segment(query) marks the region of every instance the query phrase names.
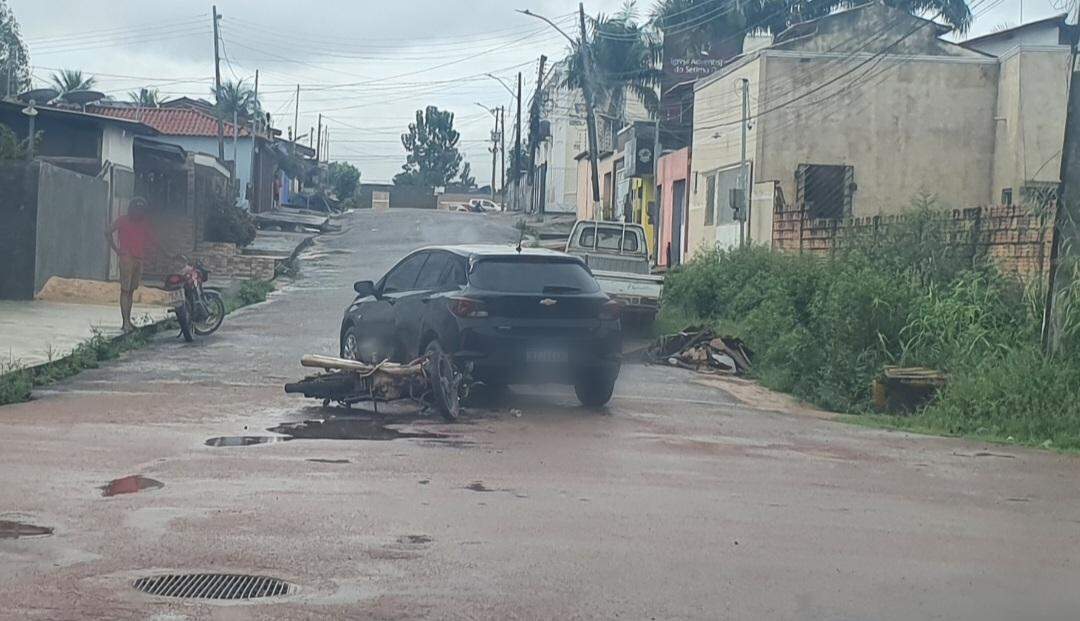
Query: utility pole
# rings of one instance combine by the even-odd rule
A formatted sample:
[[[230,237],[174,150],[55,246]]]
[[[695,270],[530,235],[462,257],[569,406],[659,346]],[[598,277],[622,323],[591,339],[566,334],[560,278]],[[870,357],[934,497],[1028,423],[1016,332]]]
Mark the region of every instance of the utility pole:
[[[505,107],[501,105],[499,109],[500,143],[500,154],[501,161],[500,172],[501,179],[500,188],[503,196],[502,209],[506,211],[506,164],[505,151],[506,145],[505,114]]]
[[[321,161],[322,134],[323,130],[322,125],[322,115],[323,114],[319,113],[318,118],[318,135],[316,145],[316,161],[317,163]]]
[[[232,135],[233,141],[233,154],[232,165],[230,171],[230,180],[231,190],[235,192],[236,188],[236,183],[238,176],[238,162],[237,158],[238,154],[238,133],[239,129],[238,122],[238,110],[234,108],[233,115],[233,120]]]
[[[492,142],[491,150],[492,154],[491,183],[491,199],[494,203],[496,192],[496,171],[498,155],[498,144],[499,118],[494,109],[491,110],[494,120],[494,129],[491,134]]]
[[[293,137],[291,148],[293,154],[295,155],[295,143],[298,139],[299,131],[298,119],[300,91],[300,85],[297,84],[294,113]]]
[[[222,17],[218,13],[215,4],[212,8],[214,46],[215,78],[215,103],[219,105],[219,111],[217,117],[218,156],[220,160],[224,161],[224,132],[223,121],[220,115],[220,105],[221,83],[219,43],[219,21]]]
[[[540,109],[541,91],[545,65],[548,58],[544,55],[540,55],[537,82],[530,110],[530,126],[529,149],[529,164],[528,177],[530,188],[530,199],[529,210],[531,214],[537,212],[537,196],[535,180],[535,156],[539,143],[538,136],[540,117]],[[542,211],[542,205],[538,208]]]
[[[514,165],[514,207],[516,211],[521,207],[518,200],[521,181],[520,167],[521,135],[521,105],[522,75],[519,71],[517,75],[516,112],[516,122],[515,151],[513,159]]]
[[[1077,78],[1076,68],[1078,33],[1074,31],[1069,69],[1070,73],[1063,145],[1060,164],[1060,180],[1051,243],[1050,262],[1042,328],[1042,345],[1046,353],[1053,354],[1059,350],[1065,316],[1069,311],[1065,295],[1073,283],[1073,261],[1062,260],[1077,257],[1077,245],[1080,241],[1080,82]],[[1080,4],[1076,14],[1080,17]]]
[[[749,164],[747,158],[747,126],[749,118],[749,80],[745,78],[741,80],[742,91],[741,95],[742,103],[741,142],[741,153],[740,184],[742,193],[739,199],[738,210],[736,216],[739,221],[740,233],[740,247],[746,246],[747,206],[749,192]]]
[[[593,106],[589,57],[586,50],[587,36],[583,3],[579,3],[579,14],[580,36],[578,44],[578,50],[583,72],[582,88],[586,107],[588,143],[591,173],[593,208],[594,220],[600,220],[600,194],[598,170],[598,144]]]
[[[256,70],[254,81],[254,99],[256,107],[252,112],[250,127],[250,138],[251,142],[250,159],[250,167],[248,183],[250,190],[245,188],[248,200],[248,204],[249,210],[253,211],[257,201],[256,169],[257,139],[257,120],[259,116],[258,101],[259,79],[259,70]]]

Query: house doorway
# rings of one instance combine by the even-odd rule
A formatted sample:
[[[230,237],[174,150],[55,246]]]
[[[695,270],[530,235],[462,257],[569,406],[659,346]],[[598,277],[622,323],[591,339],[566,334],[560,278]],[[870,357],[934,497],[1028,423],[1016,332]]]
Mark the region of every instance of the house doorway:
[[[678,180],[673,183],[672,220],[671,240],[670,242],[671,254],[669,267],[681,264],[683,253],[684,209],[686,198],[686,180]]]

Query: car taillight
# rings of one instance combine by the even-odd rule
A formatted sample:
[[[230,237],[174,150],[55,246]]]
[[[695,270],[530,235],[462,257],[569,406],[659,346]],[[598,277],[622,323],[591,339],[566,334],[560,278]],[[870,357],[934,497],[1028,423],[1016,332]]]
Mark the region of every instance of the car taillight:
[[[478,318],[487,317],[488,313],[481,301],[465,297],[452,297],[448,299],[448,308],[453,315],[463,318]]]
[[[613,321],[619,319],[622,306],[617,300],[609,300],[600,307],[599,315],[599,319],[606,321]]]

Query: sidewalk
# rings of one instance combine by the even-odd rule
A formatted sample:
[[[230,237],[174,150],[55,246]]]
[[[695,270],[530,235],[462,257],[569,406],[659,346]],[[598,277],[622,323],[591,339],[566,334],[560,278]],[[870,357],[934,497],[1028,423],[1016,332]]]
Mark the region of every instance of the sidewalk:
[[[44,363],[67,355],[80,343],[92,337],[95,329],[110,337],[118,336],[121,332],[121,319],[118,305],[88,304],[36,300],[32,301],[0,300],[0,362],[32,366]],[[159,306],[136,305],[132,311],[133,322],[140,327],[167,318],[167,308]]]

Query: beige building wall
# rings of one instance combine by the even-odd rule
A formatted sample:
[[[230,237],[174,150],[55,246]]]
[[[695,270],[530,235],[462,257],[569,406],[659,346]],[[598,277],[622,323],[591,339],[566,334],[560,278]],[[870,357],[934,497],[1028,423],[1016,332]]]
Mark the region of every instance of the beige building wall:
[[[995,114],[998,70],[996,58],[888,57],[878,63],[874,78],[860,81],[838,80],[835,87],[824,84],[866,59],[807,58],[789,53],[770,53],[766,59],[767,107],[776,107],[796,97],[806,96],[794,104],[784,106],[762,118],[757,127],[760,165],[755,171],[755,182],[777,181],[788,203],[797,199],[796,170],[800,164],[853,165],[857,190],[852,194],[852,216],[866,216],[899,213],[909,208],[913,195],[925,191],[935,194],[944,206],[959,207],[989,203],[995,136],[992,120]]]
[[[740,66],[736,66],[720,79],[704,81],[695,91],[693,150],[688,192],[688,256],[692,257],[704,250],[714,248],[718,238],[717,225],[706,225],[707,175],[741,164],[741,135],[740,131],[741,107],[740,83],[742,79],[749,79],[751,94],[750,114],[755,116],[762,102],[760,88],[764,63],[760,56],[752,56]],[[759,125],[747,133],[747,151],[749,160],[757,159]],[[733,232],[737,242],[738,227],[730,224],[721,226],[720,239],[728,240]],[[727,197],[718,197],[722,208],[727,209]]]
[[[1067,46],[1038,48],[1017,47],[1007,52],[1000,59],[1001,74],[999,82],[995,120],[995,154],[990,201],[999,202],[1005,189],[1011,189],[1014,203],[1022,202],[1021,188],[1029,181],[1056,183],[1059,179],[1061,150],[1067,99],[1067,82],[1070,53]]]
[[[866,73],[866,57],[780,50],[764,50],[719,76],[701,81],[695,93],[694,148],[690,194],[690,252],[739,239],[737,225],[728,231],[705,225],[706,174],[740,164],[740,120],[739,80],[750,79],[752,127],[747,136],[753,188],[772,182],[788,205],[795,203],[798,194],[796,171],[801,164],[851,165],[856,186],[851,202],[852,216],[896,214],[909,208],[913,196],[922,191],[934,193],[943,205],[955,207],[988,204],[992,198],[998,70],[997,59],[986,57],[924,56],[888,57],[876,62],[871,73]],[[772,211],[751,195],[751,243],[771,243]]]

